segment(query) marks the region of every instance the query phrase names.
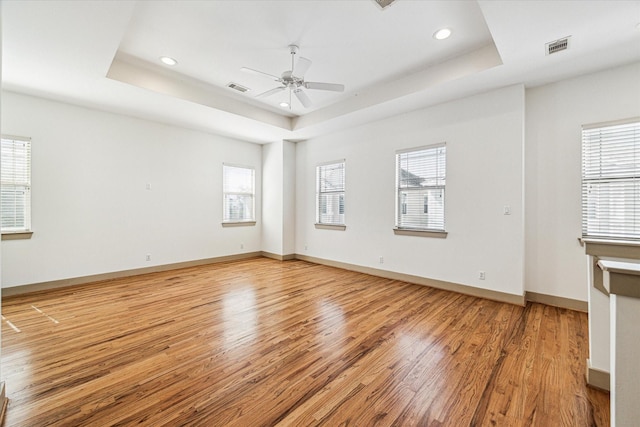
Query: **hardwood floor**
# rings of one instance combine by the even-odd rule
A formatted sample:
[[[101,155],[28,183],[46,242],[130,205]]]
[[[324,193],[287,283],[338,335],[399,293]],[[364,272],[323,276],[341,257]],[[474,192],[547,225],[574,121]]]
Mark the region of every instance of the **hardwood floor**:
[[[5,426],[243,426],[525,426],[604,426],[609,424],[609,395],[586,387],[584,377],[588,348],[587,315],[533,303],[524,308],[299,261],[284,262],[260,258],[152,274],[3,299],[2,368],[10,401]]]

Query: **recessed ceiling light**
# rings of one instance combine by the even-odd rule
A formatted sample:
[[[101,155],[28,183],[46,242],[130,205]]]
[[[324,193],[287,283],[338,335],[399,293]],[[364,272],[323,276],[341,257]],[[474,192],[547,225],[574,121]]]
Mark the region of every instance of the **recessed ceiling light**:
[[[160,61],[166,65],[173,66],[177,65],[178,61],[176,59],[166,56],[161,56],[160,59]]]
[[[452,30],[448,28],[444,28],[437,30],[433,35],[434,38],[438,40],[442,40],[446,39],[452,34]]]
[[[279,105],[284,108],[289,107],[289,103],[283,101],[283,103],[282,101]]]

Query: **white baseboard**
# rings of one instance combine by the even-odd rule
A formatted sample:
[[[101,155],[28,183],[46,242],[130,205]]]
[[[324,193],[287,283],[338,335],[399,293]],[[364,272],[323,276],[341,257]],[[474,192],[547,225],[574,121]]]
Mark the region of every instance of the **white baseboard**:
[[[272,253],[270,252],[263,251],[262,250],[261,255],[268,258],[277,260],[284,261],[296,259],[296,255],[294,254],[281,255]]]
[[[252,252],[248,253],[224,256],[204,259],[182,262],[161,265],[136,269],[118,271],[114,272],[71,278],[45,282],[2,288],[2,297],[17,295],[39,291],[84,284],[100,281],[151,273],[173,270],[177,269],[209,264],[239,260],[253,258],[262,256],[263,252]]]
[[[526,301],[541,303],[547,305],[579,311],[584,312],[588,312],[588,303],[584,301],[544,294],[528,291],[526,291],[525,295]]]
[[[472,296],[523,306],[525,305],[525,300],[523,295],[517,295],[449,282],[385,270],[351,264],[299,254],[295,254],[296,259],[302,260],[310,262],[368,274],[375,276],[417,284],[450,291]]]
[[[39,291],[84,284],[99,281],[190,267],[201,265],[246,259],[262,256],[281,261],[296,259],[368,274],[375,276],[413,283],[456,292],[477,297],[524,306],[526,301],[537,302],[569,309],[587,312],[587,302],[526,291],[524,296],[517,295],[423,277],[325,259],[299,254],[291,254],[281,255],[264,251],[254,252],[210,258],[155,266],[65,279],[10,287],[2,289],[2,296],[6,297]]]
[[[610,391],[610,373],[606,371],[595,368],[592,367],[590,359],[587,359],[586,368],[586,381],[588,385],[606,391]]]

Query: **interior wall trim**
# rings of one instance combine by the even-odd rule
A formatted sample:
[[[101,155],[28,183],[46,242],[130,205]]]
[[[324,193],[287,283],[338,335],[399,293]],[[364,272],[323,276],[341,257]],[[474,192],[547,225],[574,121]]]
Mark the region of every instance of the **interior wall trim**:
[[[586,381],[589,386],[606,391],[610,391],[610,373],[603,370],[598,369],[592,367],[590,359],[587,359],[586,368]]]
[[[528,291],[525,292],[525,300],[532,302],[541,303],[547,305],[588,313],[588,302],[586,301],[577,300],[568,298],[551,295]]]
[[[28,293],[59,288],[90,283],[94,282],[144,274],[166,271],[203,265],[259,257],[264,254],[260,251],[245,253],[190,261],[167,264],[100,274],[71,278],[38,283],[2,288],[2,297],[6,297]]]
[[[267,258],[283,261],[291,260],[296,259],[296,255],[295,254],[291,254],[281,255],[269,252],[263,251],[262,250],[261,255]]]
[[[253,252],[154,266],[72,278],[29,284],[12,287],[2,288],[2,297],[7,297],[29,293],[125,277],[216,263],[253,258],[262,256],[268,258],[283,261],[297,259],[305,261],[368,274],[375,276],[417,284],[460,293],[477,297],[524,306],[527,301],[580,311],[588,312],[588,302],[528,291],[522,296],[423,277],[325,259],[299,254],[289,254],[281,255],[265,251]]]
[[[368,274],[375,276],[417,284],[450,291],[491,300],[523,306],[525,305],[525,300],[524,295],[519,295],[484,289],[466,285],[443,281],[429,278],[390,271],[336,261],[299,254],[296,254],[296,259],[302,260],[310,262]]]

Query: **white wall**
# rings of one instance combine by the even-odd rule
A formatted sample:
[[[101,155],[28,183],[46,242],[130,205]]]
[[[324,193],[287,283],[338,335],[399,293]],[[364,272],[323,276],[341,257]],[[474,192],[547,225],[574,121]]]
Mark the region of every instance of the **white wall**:
[[[263,182],[262,186],[263,206],[262,249],[266,252],[279,255],[283,255],[283,243],[282,239],[283,231],[283,193],[282,189],[283,175],[283,145],[281,141],[262,145],[262,158]]]
[[[581,236],[581,125],[640,116],[640,63],[636,63],[527,90],[526,101],[526,231],[525,286],[529,291],[581,300],[589,300],[590,367],[609,372],[610,362],[610,299],[600,292],[589,288],[588,271],[590,267],[584,250],[576,239]]]
[[[611,427],[637,425],[640,418],[640,407],[637,402],[640,394],[640,371],[638,367],[638,355],[640,351],[640,344],[638,328],[640,321],[640,298],[611,294],[610,308],[611,312],[611,347],[612,351],[611,364]],[[609,279],[605,272],[605,282]]]
[[[283,255],[295,254],[295,250],[296,198],[296,143],[289,141],[283,141],[283,237]]]
[[[525,269],[524,286],[529,291],[581,300],[587,300],[586,256],[576,240],[580,233],[580,125],[640,115],[640,64],[635,64],[527,90],[525,102],[521,87],[513,87],[417,111],[297,144],[286,142],[261,146],[221,137],[11,93],[3,93],[3,133],[30,136],[34,140],[33,238],[28,241],[3,241],[3,287],[259,250],[282,254],[293,253],[293,227],[296,222],[295,252],[325,258],[518,294],[522,287],[521,270]],[[448,142],[447,230],[450,236],[444,240],[394,235],[394,152],[398,149],[440,142]],[[223,161],[256,166],[257,188],[266,191],[262,217],[260,193],[256,200],[257,216],[266,226],[221,228],[220,168]],[[315,230],[314,174],[317,163],[347,158],[347,231]],[[523,103],[526,103],[526,223],[526,248],[523,260],[522,208],[522,161]],[[511,204],[512,216],[502,216],[502,205]],[[479,269],[488,273],[485,282],[476,278]],[[152,262],[143,260],[146,253],[152,253]],[[263,164],[265,184],[260,183]]]
[[[295,161],[296,143],[289,141],[281,141],[263,145],[263,207],[262,248],[265,252],[278,255],[290,255],[295,253]]]
[[[0,19],[0,83],[2,80],[2,45],[3,47],[2,38],[2,19]],[[2,279],[2,269],[1,244],[0,247],[0,288],[2,287],[4,282]],[[0,327],[0,359],[1,361],[2,338],[1,331]],[[2,292],[0,292],[0,316],[2,313]],[[4,99],[4,95],[0,92],[0,106]],[[0,364],[0,378],[3,378],[2,374],[1,363]],[[0,382],[0,387],[4,388],[4,382]],[[0,17],[2,10],[2,3],[0,3]],[[0,135],[2,131],[1,119],[0,122]]]
[[[587,258],[577,239],[581,236],[581,125],[640,116],[640,63],[526,90],[526,252],[525,287],[529,291],[587,301]]]
[[[385,120],[299,143],[297,147],[297,176],[296,253],[347,263],[383,269],[519,295],[523,294],[524,254],[524,186],[523,179],[524,89],[521,85],[507,88],[391,118]],[[446,239],[394,235],[395,197],[395,150],[447,142],[446,228],[449,234]],[[346,158],[345,231],[315,229],[315,168],[319,163]],[[503,215],[503,205],[510,205],[512,215]],[[486,271],[486,281],[478,280],[479,270]],[[384,257],[384,264],[379,264],[379,256]]]
[[[256,188],[261,189],[261,146],[250,143],[13,93],[3,92],[2,97],[2,129],[4,133],[32,137],[32,226],[34,233],[31,240],[2,241],[2,286],[7,287],[228,255],[261,250],[260,199],[259,189],[256,202],[258,223],[255,227],[222,227],[222,162],[255,166],[256,170]],[[145,260],[146,254],[151,254],[151,262]],[[148,182],[152,190],[145,190]]]

